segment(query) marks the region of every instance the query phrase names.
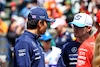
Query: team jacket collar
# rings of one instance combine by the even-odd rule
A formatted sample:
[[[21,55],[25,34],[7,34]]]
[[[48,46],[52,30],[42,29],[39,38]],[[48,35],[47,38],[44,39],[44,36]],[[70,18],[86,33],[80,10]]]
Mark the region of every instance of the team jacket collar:
[[[95,40],[99,32],[97,31],[93,36],[93,37]]]
[[[26,34],[32,37],[33,38],[38,39],[37,36],[37,34],[34,34],[28,31],[25,31],[24,34]]]
[[[63,34],[61,33],[56,36],[61,36],[66,35],[64,34],[68,31],[64,32]]]

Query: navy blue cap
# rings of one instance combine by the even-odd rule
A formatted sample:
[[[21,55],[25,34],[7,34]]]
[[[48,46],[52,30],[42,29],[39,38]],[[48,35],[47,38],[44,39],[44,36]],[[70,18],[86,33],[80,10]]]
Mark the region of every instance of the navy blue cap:
[[[52,38],[51,34],[50,33],[46,31],[44,35],[41,35],[40,40],[46,41]]]
[[[31,9],[29,13],[30,17],[27,18],[33,20],[39,19],[37,20],[45,20],[51,22],[55,22],[55,19],[52,19],[48,17],[47,13],[45,8],[37,7],[33,9]]]

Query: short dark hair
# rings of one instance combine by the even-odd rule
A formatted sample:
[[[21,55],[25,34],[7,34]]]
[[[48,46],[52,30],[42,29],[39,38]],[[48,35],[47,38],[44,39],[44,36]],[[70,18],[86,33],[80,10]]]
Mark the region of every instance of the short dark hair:
[[[39,21],[40,20],[34,20],[30,19],[31,15],[29,13],[28,17],[27,28],[28,29],[36,29],[37,25]]]
[[[37,3],[37,0],[32,0],[29,2],[33,3]]]
[[[99,28],[99,23],[97,22],[96,23],[96,24]]]
[[[27,29],[36,29],[38,25],[37,25],[39,21],[38,19],[33,20],[28,17],[31,17],[30,13],[28,16]],[[46,20],[42,20],[41,23],[44,24],[44,21]]]
[[[36,29],[37,25],[39,21],[40,20],[28,20],[27,25],[27,29]]]

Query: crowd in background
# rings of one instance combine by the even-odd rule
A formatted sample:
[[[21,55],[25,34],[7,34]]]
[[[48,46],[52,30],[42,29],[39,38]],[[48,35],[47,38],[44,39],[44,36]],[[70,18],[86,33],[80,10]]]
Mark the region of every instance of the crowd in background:
[[[39,6],[40,7],[44,7],[47,11],[49,17],[54,19],[58,18],[62,18],[66,23],[64,24],[64,28],[68,29],[68,32],[70,32],[72,35],[67,35],[70,36],[71,36],[70,39],[72,38],[73,42],[75,39],[75,37],[73,36],[73,32],[70,25],[67,24],[70,22],[72,22],[74,15],[78,13],[85,13],[89,14],[92,18],[93,19],[93,23],[95,23],[97,18],[96,19],[96,14],[98,11],[100,7],[100,0],[18,0],[18,3],[17,3],[14,1],[10,0],[10,10],[9,17],[10,23],[8,26],[6,22],[5,23],[2,17],[5,17],[6,15],[5,9],[7,1],[5,0],[0,0],[0,38],[6,37],[9,44],[9,47],[6,47],[9,49],[9,53],[8,55],[2,55],[2,53],[0,53],[0,66],[4,66],[3,67],[7,66],[12,67],[13,65],[13,51],[15,43],[15,41],[23,32],[26,28],[26,24],[28,19],[28,14],[31,9],[35,9],[34,8]],[[57,47],[61,49],[57,44],[57,38],[61,38],[59,37],[63,35],[62,34],[56,35],[55,34],[60,32],[57,32],[53,31],[52,27],[49,27],[54,23],[48,23],[48,26],[47,31],[49,31],[52,35],[53,38],[55,38],[55,36],[59,36],[55,39],[55,45],[56,45],[58,46]],[[96,30],[94,31],[92,31],[91,35],[93,35],[94,34]],[[9,54],[9,56],[10,60],[7,60]],[[4,52],[2,49],[0,52]],[[66,35],[70,33],[68,33],[64,34]],[[95,24],[92,25],[95,27]],[[2,48],[0,45],[0,49]],[[61,31],[63,29],[62,27]],[[60,43],[59,40],[58,43]],[[63,22],[62,20],[61,23]],[[64,37],[63,40],[64,42]],[[2,58],[4,59],[1,59]]]

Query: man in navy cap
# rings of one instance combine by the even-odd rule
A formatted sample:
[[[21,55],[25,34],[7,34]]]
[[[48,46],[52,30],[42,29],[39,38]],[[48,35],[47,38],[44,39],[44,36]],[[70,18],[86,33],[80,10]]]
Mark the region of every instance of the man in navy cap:
[[[45,67],[45,64],[43,52],[42,48],[40,46],[40,42],[39,44],[38,38],[39,36],[44,34],[47,28],[47,22],[54,22],[55,20],[48,18],[48,16],[46,10],[43,8],[37,7],[35,8],[30,10],[29,14],[28,14],[27,29],[17,40],[14,48],[14,67]]]

